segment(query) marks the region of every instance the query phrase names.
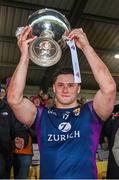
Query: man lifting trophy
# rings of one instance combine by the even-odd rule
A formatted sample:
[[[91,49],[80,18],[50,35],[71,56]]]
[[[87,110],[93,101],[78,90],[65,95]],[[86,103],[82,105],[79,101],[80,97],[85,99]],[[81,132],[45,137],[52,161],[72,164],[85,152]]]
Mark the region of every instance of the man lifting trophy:
[[[108,69],[101,59],[96,53],[90,44],[82,28],[78,28],[71,30],[69,23],[63,15],[55,10],[47,9],[42,9],[32,14],[28,20],[28,26],[24,27],[21,33],[17,32],[18,45],[21,53],[20,60],[12,77],[7,94],[8,101],[15,114],[17,119],[28,126],[34,125],[36,131],[40,153],[40,179],[97,179],[96,154],[103,122],[108,118],[112,111],[114,106],[116,93],[116,85]],[[41,66],[49,67],[50,66],[57,63],[61,56],[62,47],[65,48],[66,42],[70,48],[72,57],[73,71],[72,68],[67,68],[57,69],[54,77],[52,85],[55,98],[55,105],[49,109],[46,107],[41,106],[37,108],[31,101],[23,96],[29,63],[29,59]],[[81,106],[77,103],[77,96],[80,91],[80,75],[77,66],[77,57],[75,45],[82,51],[91,69],[95,79],[98,84],[99,89],[95,95],[93,101],[88,102]],[[66,38],[63,38],[65,30],[65,34]]]

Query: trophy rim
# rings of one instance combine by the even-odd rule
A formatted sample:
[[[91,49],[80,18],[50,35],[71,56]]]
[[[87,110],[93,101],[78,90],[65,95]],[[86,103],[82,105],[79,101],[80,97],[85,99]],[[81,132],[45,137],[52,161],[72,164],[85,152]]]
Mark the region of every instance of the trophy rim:
[[[30,15],[29,15],[27,23],[28,23],[29,19],[33,16],[38,15],[36,14],[40,14],[47,11],[52,12],[54,12],[58,14],[65,20],[67,25],[68,25],[68,28],[67,29],[71,30],[71,26],[68,20],[65,15],[58,11],[54,9],[48,8],[44,8],[40,9],[34,12]]]
[[[37,36],[38,38],[42,32],[46,30],[52,31],[54,34],[53,40],[54,38],[57,42],[61,38],[65,31],[71,31],[71,26],[67,18],[63,14],[56,10],[48,8],[43,8],[45,9],[41,9],[36,11],[32,14],[29,17],[27,21],[27,25],[31,26],[33,29],[33,34]],[[47,27],[48,26],[50,27]]]

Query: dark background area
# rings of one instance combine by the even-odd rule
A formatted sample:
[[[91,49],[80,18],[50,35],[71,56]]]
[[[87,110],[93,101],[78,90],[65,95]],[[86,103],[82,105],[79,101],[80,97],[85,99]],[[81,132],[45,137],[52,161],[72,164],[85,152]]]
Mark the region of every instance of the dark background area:
[[[16,42],[15,32],[18,26],[25,26],[29,15],[38,10],[44,8],[48,8],[55,9],[59,11],[65,15],[69,21],[71,25],[72,29],[82,27],[84,31],[87,35],[91,45],[92,45],[98,54],[103,60],[109,69],[116,82],[117,86],[117,91],[119,91],[119,59],[115,59],[114,56],[115,54],[119,53],[119,0],[58,0],[0,0],[0,82],[4,84],[7,77],[11,76],[15,68],[19,61],[20,54]],[[30,61],[30,65],[29,67],[26,86],[31,86],[33,87],[38,86],[42,88],[46,92],[51,84],[52,75],[56,70],[57,68],[64,67],[68,67],[72,66],[72,64],[69,50],[67,50],[62,56],[61,60],[55,65],[51,67],[47,68],[41,67],[37,65]],[[79,49],[78,54],[79,62],[81,70],[82,82],[82,88],[88,90],[97,90],[98,86],[95,81],[89,66],[86,61],[84,56]]]

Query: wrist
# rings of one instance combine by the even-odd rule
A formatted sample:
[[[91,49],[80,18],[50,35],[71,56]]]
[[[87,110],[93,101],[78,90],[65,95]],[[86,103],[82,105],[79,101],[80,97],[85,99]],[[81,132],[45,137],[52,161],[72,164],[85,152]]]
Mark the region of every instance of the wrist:
[[[85,45],[82,49],[82,50],[84,53],[85,55],[85,52],[89,51],[91,51],[89,52],[94,51],[92,47],[92,45],[91,47],[89,43],[88,45]]]
[[[22,54],[20,60],[23,61],[29,61],[29,55]]]

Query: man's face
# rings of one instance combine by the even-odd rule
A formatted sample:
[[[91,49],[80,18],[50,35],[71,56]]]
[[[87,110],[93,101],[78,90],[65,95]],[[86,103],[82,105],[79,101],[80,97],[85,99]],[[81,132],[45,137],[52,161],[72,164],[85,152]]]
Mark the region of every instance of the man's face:
[[[56,105],[60,106],[61,107],[72,107],[76,105],[77,105],[77,95],[80,91],[80,86],[76,83],[74,83],[74,76],[71,74],[62,74],[58,76],[53,86],[53,90],[55,94]]]
[[[37,98],[33,100],[33,102],[36,106],[36,107],[40,105],[40,100],[41,99]]]

